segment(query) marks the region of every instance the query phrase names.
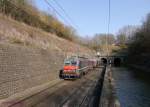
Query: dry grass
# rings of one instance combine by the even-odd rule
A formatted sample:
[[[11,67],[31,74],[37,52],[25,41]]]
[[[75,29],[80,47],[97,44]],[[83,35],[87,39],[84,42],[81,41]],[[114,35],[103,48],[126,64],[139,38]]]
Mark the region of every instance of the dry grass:
[[[50,50],[56,50],[60,52],[63,52],[66,56],[68,53],[75,54],[79,53],[82,54],[93,54],[93,52],[89,49],[85,47],[79,45],[62,38],[60,38],[54,34],[48,33],[40,29],[29,26],[23,23],[19,22],[7,17],[0,14],[0,35],[3,39],[0,40],[0,42],[8,42],[12,44],[19,44],[17,45],[23,44],[29,46],[31,46],[45,49]]]
[[[12,38],[11,41],[11,43],[21,44],[25,44],[24,43],[21,39],[17,38]]]

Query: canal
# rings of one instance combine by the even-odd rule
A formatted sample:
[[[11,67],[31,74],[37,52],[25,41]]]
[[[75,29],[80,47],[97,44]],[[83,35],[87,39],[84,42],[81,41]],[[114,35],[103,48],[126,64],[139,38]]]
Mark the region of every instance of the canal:
[[[121,107],[150,107],[150,73],[145,73],[141,71],[133,70],[125,68],[119,67],[121,68],[112,68],[114,80],[115,82],[116,93],[121,104]]]

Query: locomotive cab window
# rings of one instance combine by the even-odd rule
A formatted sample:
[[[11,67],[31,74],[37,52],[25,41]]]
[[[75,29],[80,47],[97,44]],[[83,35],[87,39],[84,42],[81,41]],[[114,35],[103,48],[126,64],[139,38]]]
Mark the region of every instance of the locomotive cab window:
[[[69,58],[64,61],[64,65],[68,65],[75,66],[77,65],[77,60],[74,58]]]
[[[75,65],[73,66],[77,65],[77,62],[76,61],[71,61],[71,65]]]
[[[64,65],[70,65],[70,61],[66,61],[65,60]]]

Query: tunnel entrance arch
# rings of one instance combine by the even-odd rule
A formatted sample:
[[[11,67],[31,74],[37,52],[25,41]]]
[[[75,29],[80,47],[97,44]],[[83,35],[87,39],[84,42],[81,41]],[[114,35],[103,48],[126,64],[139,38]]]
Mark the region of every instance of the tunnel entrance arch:
[[[120,66],[121,64],[121,58],[116,57],[115,59],[114,57],[114,66]]]
[[[108,64],[107,63],[107,58],[101,58],[101,63],[104,65]]]

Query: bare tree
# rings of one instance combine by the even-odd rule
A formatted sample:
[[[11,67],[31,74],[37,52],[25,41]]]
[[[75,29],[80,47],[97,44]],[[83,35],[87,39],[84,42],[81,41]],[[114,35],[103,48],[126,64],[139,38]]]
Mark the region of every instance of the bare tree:
[[[130,41],[135,34],[137,30],[139,27],[137,26],[127,25],[129,26],[124,26],[123,28],[119,29],[117,36],[117,42],[122,45],[124,45]]]

